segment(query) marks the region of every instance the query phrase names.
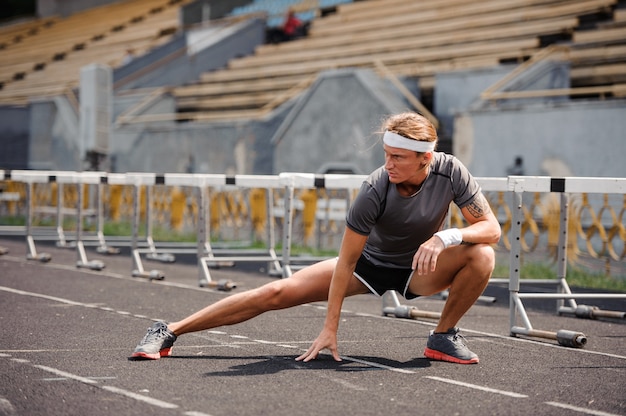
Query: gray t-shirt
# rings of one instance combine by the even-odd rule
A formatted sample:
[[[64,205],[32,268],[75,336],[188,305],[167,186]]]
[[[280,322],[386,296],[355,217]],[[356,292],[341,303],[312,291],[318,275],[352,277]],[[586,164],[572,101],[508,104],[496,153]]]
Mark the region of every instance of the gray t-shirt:
[[[462,208],[469,204],[480,192],[480,187],[464,165],[453,156],[439,152],[434,152],[429,174],[417,193],[408,197],[399,194],[395,185],[390,183],[386,169],[382,167],[373,172],[364,182],[346,217],[346,225],[356,233],[369,236],[362,254],[376,266],[403,268],[410,268],[413,256],[421,244],[442,228],[451,202]]]

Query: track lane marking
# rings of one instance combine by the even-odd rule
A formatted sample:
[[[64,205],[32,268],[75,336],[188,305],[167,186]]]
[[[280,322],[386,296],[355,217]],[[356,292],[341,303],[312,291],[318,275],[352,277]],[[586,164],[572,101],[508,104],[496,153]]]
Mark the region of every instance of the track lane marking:
[[[14,361],[29,365],[33,367],[55,375],[64,379],[69,379],[101,389],[109,392],[117,394],[161,408],[166,409],[176,409],[180,407],[177,404],[171,403],[136,393],[120,388],[112,386],[100,384],[93,378],[84,377],[61,370],[49,366],[34,364],[28,360],[12,359]],[[4,355],[3,358],[9,358],[11,355]],[[185,414],[193,414],[196,412],[188,412]],[[210,415],[202,414],[208,416]]]
[[[601,411],[594,410],[570,405],[557,402],[546,402],[544,403],[551,406],[558,407],[564,409],[578,412],[596,416],[620,416],[617,414],[609,413]]]
[[[517,398],[527,398],[527,395],[521,394],[514,392],[496,389],[492,388],[469,383],[459,381],[450,379],[433,376],[423,376],[423,378],[431,379],[433,380],[465,387],[473,389],[507,396]]]

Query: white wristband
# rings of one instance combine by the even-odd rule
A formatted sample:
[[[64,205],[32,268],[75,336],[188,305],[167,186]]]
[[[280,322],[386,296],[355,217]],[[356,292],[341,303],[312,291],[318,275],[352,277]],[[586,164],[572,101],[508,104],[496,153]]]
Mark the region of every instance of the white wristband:
[[[449,228],[451,229],[446,229],[433,234],[442,240],[445,248],[453,245],[457,245],[461,244],[462,240],[462,235],[461,231],[457,228]]]

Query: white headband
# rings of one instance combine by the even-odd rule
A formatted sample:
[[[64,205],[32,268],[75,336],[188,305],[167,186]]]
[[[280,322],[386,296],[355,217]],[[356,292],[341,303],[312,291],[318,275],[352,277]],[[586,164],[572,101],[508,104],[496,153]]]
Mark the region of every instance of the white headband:
[[[426,152],[430,152],[434,151],[436,142],[423,141],[410,139],[395,133],[389,131],[385,131],[383,138],[383,142],[387,145],[392,147],[401,148],[418,152],[422,153]]]

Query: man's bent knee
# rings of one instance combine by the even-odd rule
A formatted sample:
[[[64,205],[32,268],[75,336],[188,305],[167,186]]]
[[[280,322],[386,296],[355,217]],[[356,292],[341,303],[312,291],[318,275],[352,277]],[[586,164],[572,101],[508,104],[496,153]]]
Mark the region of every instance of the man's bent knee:
[[[493,269],[495,266],[495,252],[492,246],[488,244],[473,244],[472,249],[471,260],[476,261],[481,264],[488,265]]]

